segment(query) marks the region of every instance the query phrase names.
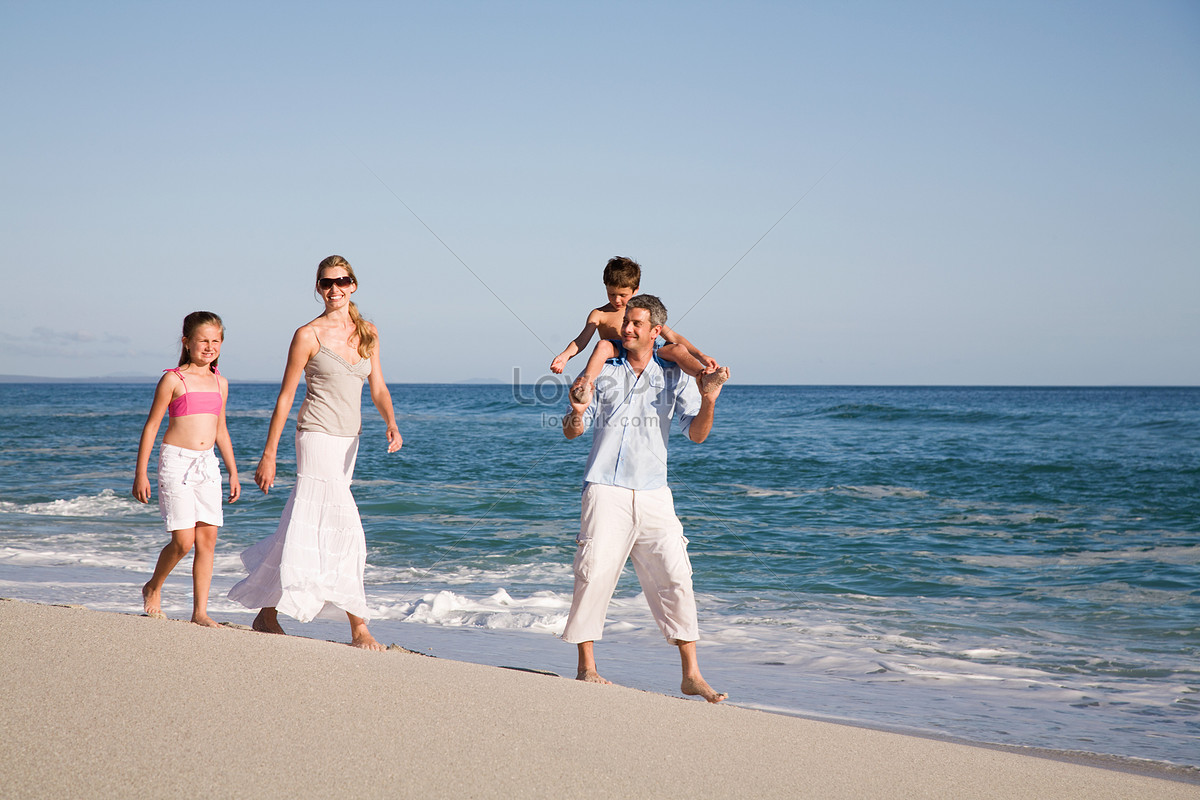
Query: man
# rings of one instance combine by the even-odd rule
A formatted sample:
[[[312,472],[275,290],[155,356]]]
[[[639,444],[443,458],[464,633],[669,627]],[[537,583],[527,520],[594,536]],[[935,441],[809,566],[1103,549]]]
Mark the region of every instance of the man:
[[[630,555],[656,623],[669,642],[679,647],[682,670],[681,691],[717,704],[728,696],[713,690],[701,675],[695,650],[699,632],[686,543],[667,483],[667,443],[672,416],[677,417],[682,431],[694,442],[703,442],[711,431],[716,400],[729,373],[726,367],[701,377],[700,389],[675,365],[654,357],[654,343],[668,317],[662,302],[651,294],[629,298],[620,332],[624,352],[604,366],[589,405],[571,398],[571,410],[562,423],[566,439],[580,437],[589,421],[593,428],[593,443],[585,470],[580,533],[574,567],[575,581],[572,606],[562,638],[578,646],[578,680],[609,684],[596,670],[593,647],[602,634],[607,608],[621,571]]]

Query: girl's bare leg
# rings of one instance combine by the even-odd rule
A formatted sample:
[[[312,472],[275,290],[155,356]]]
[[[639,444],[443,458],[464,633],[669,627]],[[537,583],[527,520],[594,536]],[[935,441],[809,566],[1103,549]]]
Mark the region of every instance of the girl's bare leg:
[[[215,526],[199,522],[195,529],[195,550],[193,564],[193,584],[194,602],[192,622],[207,627],[219,627],[219,624],[210,618],[207,613],[207,605],[214,565],[215,549],[219,529]]]
[[[161,595],[163,586],[167,577],[174,568],[192,548],[195,540],[196,532],[194,528],[171,531],[172,539],[161,551],[152,577],[143,587],[144,612],[151,617],[164,617],[161,607]]]
[[[365,620],[347,612],[351,627],[352,637],[351,645],[359,648],[376,651],[383,651],[386,649],[383,645],[376,641],[369,631]]]

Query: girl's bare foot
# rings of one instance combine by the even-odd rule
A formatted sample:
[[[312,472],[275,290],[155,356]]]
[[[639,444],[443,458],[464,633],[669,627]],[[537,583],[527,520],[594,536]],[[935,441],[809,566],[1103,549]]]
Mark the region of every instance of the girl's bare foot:
[[[193,613],[191,620],[192,623],[205,627],[216,628],[221,627],[219,623],[212,619],[205,613]]]
[[[595,670],[585,669],[578,672],[576,680],[586,682],[601,684],[611,685],[611,681],[608,680],[599,675]]]
[[[149,617],[161,619],[166,619],[165,615],[161,610],[161,589],[157,590],[152,590],[149,582],[143,586],[142,590],[144,605],[144,613]]]
[[[262,608],[256,616],[252,624],[252,630],[260,632],[276,634],[285,634],[277,619],[277,613],[275,608]]]
[[[715,691],[701,676],[694,678],[684,678],[681,684],[681,690],[683,694],[702,697],[710,703],[718,703],[728,698],[728,694]]]

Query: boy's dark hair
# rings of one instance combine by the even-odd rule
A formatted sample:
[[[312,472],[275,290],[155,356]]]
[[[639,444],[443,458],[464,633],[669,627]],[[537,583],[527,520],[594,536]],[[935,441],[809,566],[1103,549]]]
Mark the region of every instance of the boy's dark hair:
[[[606,286],[621,288],[638,289],[640,285],[641,270],[639,264],[630,258],[619,256],[615,256],[608,261],[603,273],[603,279]]]

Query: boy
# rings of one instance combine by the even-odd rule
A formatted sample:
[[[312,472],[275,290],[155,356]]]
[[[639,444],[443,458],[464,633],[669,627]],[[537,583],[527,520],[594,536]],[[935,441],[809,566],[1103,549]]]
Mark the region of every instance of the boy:
[[[641,273],[640,264],[626,257],[617,256],[610,259],[604,269],[603,278],[609,300],[608,304],[590,311],[583,331],[552,361],[550,368],[553,373],[560,374],[564,371],[567,361],[586,347],[595,332],[599,332],[600,340],[590,356],[585,371],[572,383],[571,396],[579,402],[590,397],[592,386],[607,360],[619,355],[613,341],[620,341],[620,328],[624,319],[626,302],[639,290]],[[698,380],[702,374],[714,373],[718,368],[716,360],[705,354],[672,329],[664,325],[660,335],[667,343],[654,352],[658,357],[676,364],[688,375]]]

